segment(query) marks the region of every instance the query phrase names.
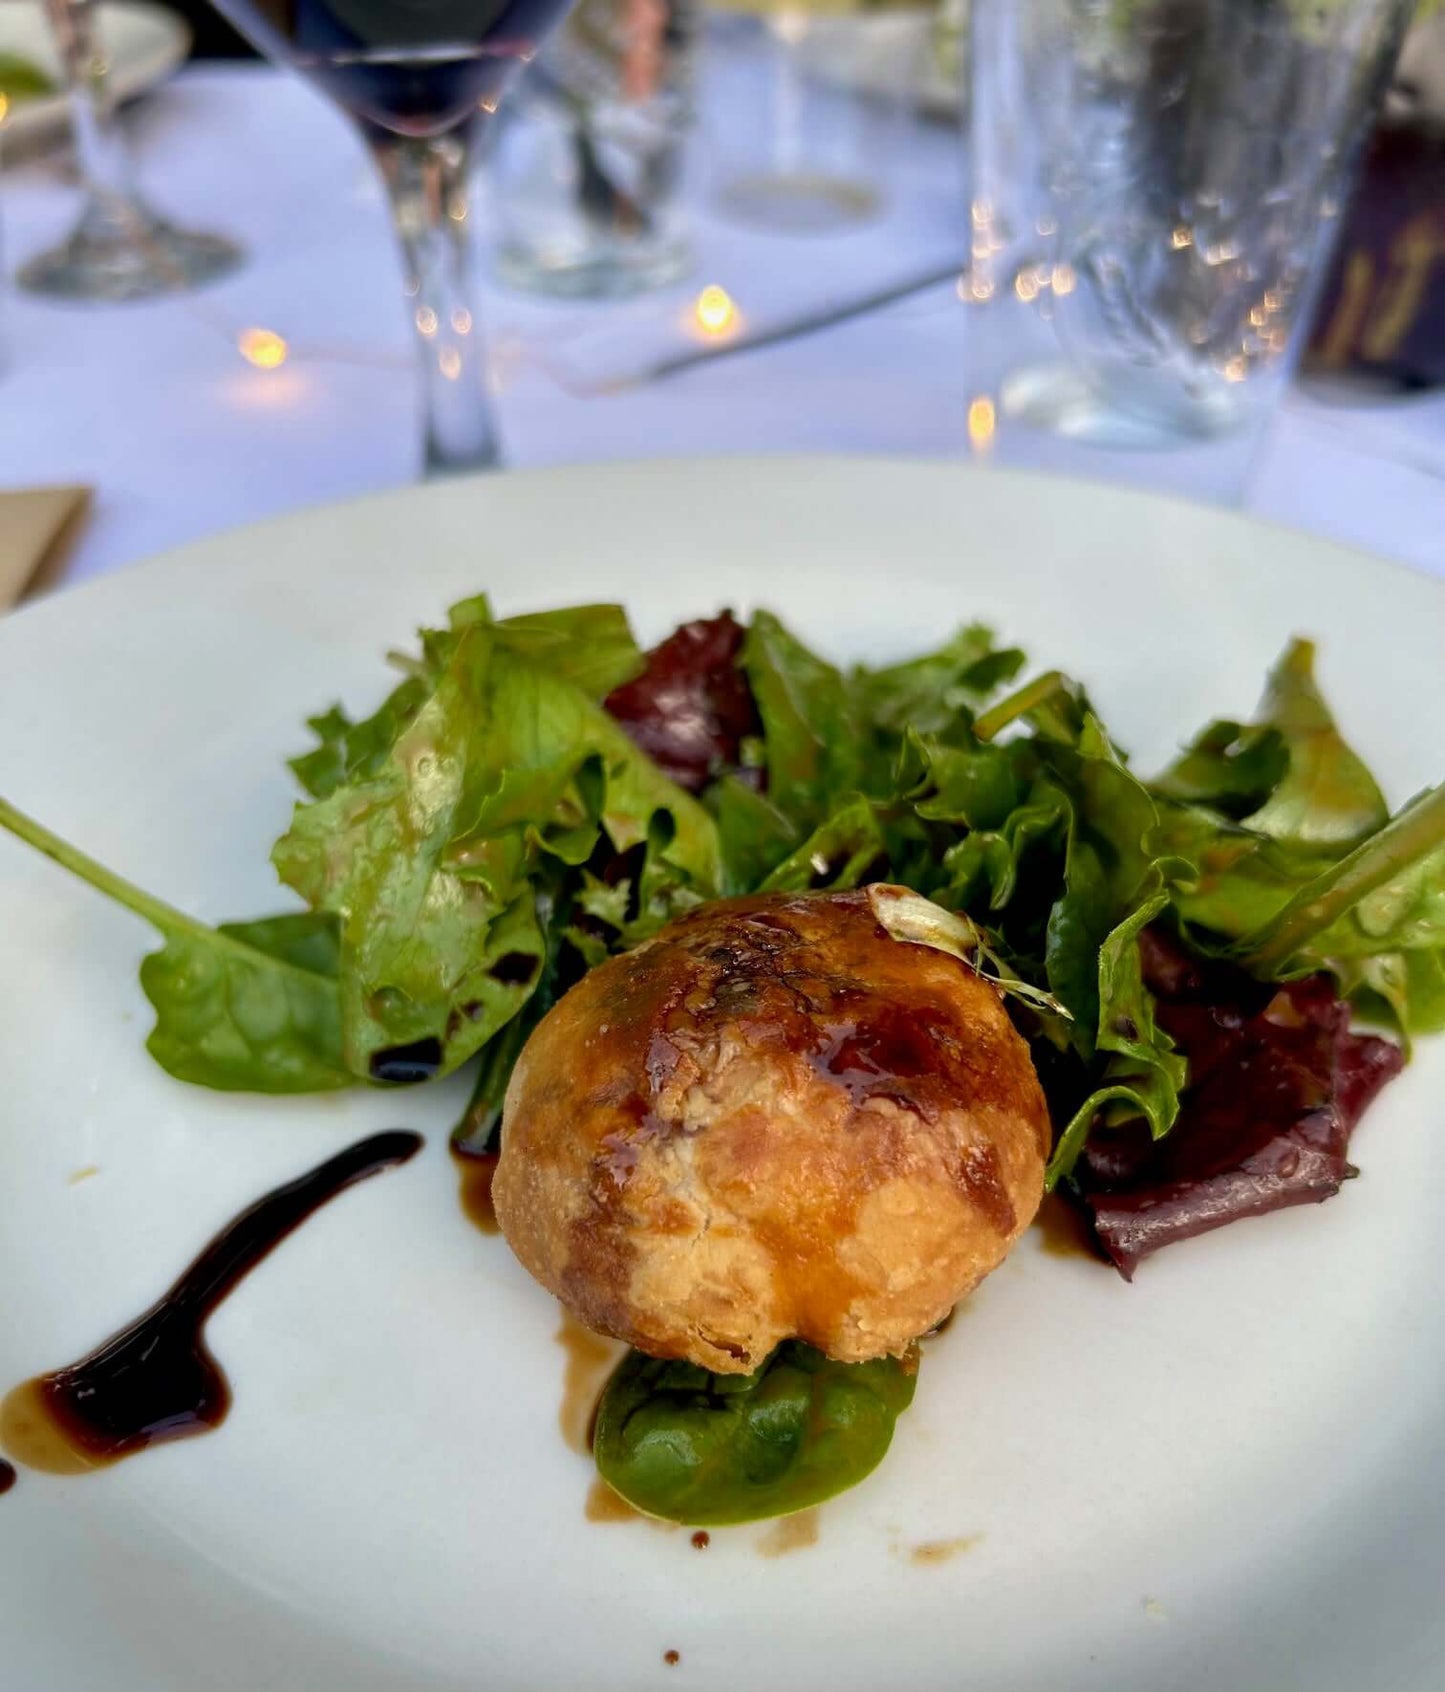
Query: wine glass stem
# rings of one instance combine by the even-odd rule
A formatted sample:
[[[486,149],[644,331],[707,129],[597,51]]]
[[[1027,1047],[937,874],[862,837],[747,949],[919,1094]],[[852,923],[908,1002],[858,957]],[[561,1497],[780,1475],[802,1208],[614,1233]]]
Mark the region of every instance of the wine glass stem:
[[[405,290],[415,333],[424,416],[424,475],[433,476],[496,466],[500,455],[487,382],[487,360],[473,305],[468,223],[468,188],[472,125],[437,137],[407,137],[371,129],[367,137],[388,189],[405,268]]]
[[[108,84],[108,66],[95,31],[97,8],[93,0],[46,0],[46,9],[59,50],[65,83],[71,96],[78,163],[89,202],[89,216],[104,216],[120,224],[135,219],[138,214],[126,141],[117,122]]]

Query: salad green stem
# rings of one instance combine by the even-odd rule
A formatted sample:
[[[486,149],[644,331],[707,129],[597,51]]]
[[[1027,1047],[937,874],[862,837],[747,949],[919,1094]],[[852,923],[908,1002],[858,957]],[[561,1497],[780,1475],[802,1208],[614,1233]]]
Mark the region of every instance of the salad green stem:
[[[1051,670],[1034,679],[979,715],[972,726],[976,739],[990,741],[1006,726],[1024,716],[1068,687],[1067,680],[1061,671]]]
[[[1360,900],[1445,843],[1445,788],[1445,784],[1426,791],[1356,849],[1300,889],[1270,920],[1239,941],[1235,950],[1251,972],[1267,976],[1281,969],[1312,937],[1328,928]]]
[[[0,796],[0,825],[72,874],[145,919],[162,932],[182,931],[198,938],[212,939],[214,931],[202,923],[137,887],[49,830]]]

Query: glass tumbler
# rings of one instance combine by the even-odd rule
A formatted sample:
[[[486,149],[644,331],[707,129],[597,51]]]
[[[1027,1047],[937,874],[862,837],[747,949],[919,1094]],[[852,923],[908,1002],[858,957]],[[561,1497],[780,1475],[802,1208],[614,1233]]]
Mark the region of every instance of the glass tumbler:
[[[850,0],[717,0],[708,42],[714,116],[709,139],[715,196],[723,210],[745,223],[777,232],[808,234],[848,230],[882,211],[894,171],[900,169],[915,111],[929,27],[918,28],[918,8],[865,10]]]
[[[973,306],[1012,315],[1006,333],[980,336],[1002,420],[1012,419],[1084,440],[1134,445],[1208,439],[1262,417],[1292,366],[1359,148],[1384,89],[1415,0],[973,0],[971,41],[972,257],[963,292]]]
[[[582,0],[528,68],[497,128],[487,163],[499,274],[505,283],[525,290],[581,297],[621,296],[668,284],[688,270],[692,257],[681,193],[693,121],[696,8],[692,0]]]

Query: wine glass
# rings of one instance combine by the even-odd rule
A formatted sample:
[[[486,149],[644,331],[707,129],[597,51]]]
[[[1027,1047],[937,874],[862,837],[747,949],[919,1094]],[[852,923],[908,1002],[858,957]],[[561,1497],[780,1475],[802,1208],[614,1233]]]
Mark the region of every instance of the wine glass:
[[[222,236],[180,229],[154,213],[134,190],[127,147],[115,116],[105,55],[97,34],[95,0],[45,0],[72,106],[76,149],[86,200],[79,222],[64,243],[31,259],[16,278],[27,291],[56,298],[115,301],[142,298],[187,289],[226,274],[240,262],[241,249]]]
[[[219,10],[269,57],[296,67],[356,121],[386,184],[403,258],[406,296],[415,332],[423,394],[425,472],[428,476],[493,466],[500,455],[486,384],[485,360],[472,299],[468,234],[468,182],[476,141],[516,71],[533,57],[542,37],[566,10],[571,0],[215,0]]]

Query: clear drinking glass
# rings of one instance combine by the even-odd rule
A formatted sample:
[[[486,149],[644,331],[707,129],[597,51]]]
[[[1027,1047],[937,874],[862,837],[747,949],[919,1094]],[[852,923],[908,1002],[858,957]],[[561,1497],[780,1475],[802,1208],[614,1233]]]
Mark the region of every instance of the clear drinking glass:
[[[385,181],[402,254],[406,300],[415,334],[422,394],[424,472],[431,475],[486,468],[499,462],[499,447],[487,386],[486,362],[471,286],[468,188],[477,141],[518,69],[533,58],[542,39],[567,8],[570,0],[216,0],[219,9],[268,56],[297,68],[354,119]]]
[[[498,126],[487,160],[491,217],[497,233],[497,266],[502,279],[514,287],[554,294],[599,297],[630,294],[672,283],[689,269],[692,255],[681,191],[694,113],[696,7],[692,0],[579,0],[569,17],[526,72]]]
[[[864,12],[813,0],[725,0],[713,17],[707,47],[717,111],[725,116],[711,137],[716,196],[722,208],[747,223],[780,231],[806,233],[845,229],[876,216],[886,199],[889,178],[913,120],[928,32],[915,26],[916,12]],[[760,7],[758,15],[731,11],[731,5]]]
[[[45,0],[72,106],[76,149],[86,201],[77,227],[61,245],[30,260],[18,273],[19,285],[36,294],[76,300],[124,301],[187,289],[224,275],[239,263],[242,251],[232,242],[218,235],[181,229],[161,218],[145,204],[134,188],[127,145],[117,121],[108,82],[106,55],[97,31],[95,0]]]
[[[1360,143],[1383,91],[1415,0],[973,0],[971,98],[973,255],[964,294],[987,313],[1011,312],[1012,328],[980,337],[1001,416],[1087,440],[1135,445],[1207,439],[1261,416],[1292,366]]]

